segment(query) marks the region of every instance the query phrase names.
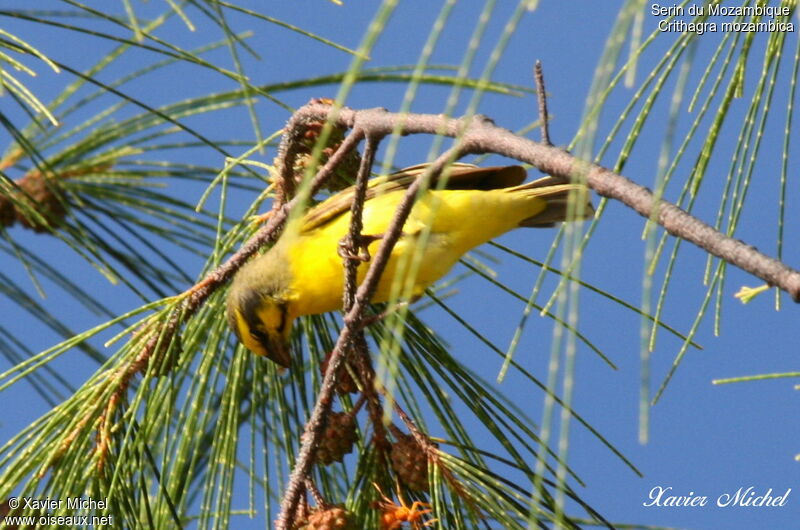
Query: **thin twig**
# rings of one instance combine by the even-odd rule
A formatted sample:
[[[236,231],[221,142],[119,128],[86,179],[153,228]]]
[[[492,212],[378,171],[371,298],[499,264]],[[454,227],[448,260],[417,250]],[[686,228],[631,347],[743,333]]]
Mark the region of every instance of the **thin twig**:
[[[537,60],[535,64],[534,74],[536,86],[538,103],[539,117],[541,124],[541,134],[542,138],[541,142],[545,145],[552,146],[549,133],[549,116],[547,106],[547,104],[544,77],[541,61]]]
[[[398,404],[396,400],[392,400],[394,409],[403,422],[406,426],[418,445],[426,454],[430,460],[434,460],[437,464],[439,463],[438,454],[438,447],[430,441],[429,437],[423,432],[419,428],[402,407]],[[396,426],[392,430],[396,437],[399,429],[398,430]]]
[[[364,242],[361,232],[363,228],[362,216],[368,179],[377,149],[377,141],[367,135],[361,165],[357,177],[351,213],[351,225],[350,230],[344,241],[344,250],[350,254],[345,258],[344,311],[349,311],[354,302],[357,285],[357,270],[362,261],[358,256]],[[356,364],[363,391],[362,397],[367,399],[370,420],[373,426],[374,439],[379,461],[387,449],[386,433],[383,423],[383,409],[380,399],[374,387],[374,370],[370,361],[367,343],[362,325],[354,335],[349,352],[344,353],[351,358],[356,357]]]
[[[316,485],[310,477],[306,477],[304,483],[306,488],[311,494],[317,506],[322,509],[327,509],[329,505],[324,498],[319,490]]]
[[[367,400],[369,418],[373,428],[373,441],[375,445],[379,461],[383,461],[385,455],[389,448],[385,426],[383,422],[383,405],[375,385],[375,372],[372,365],[363,328],[357,332],[353,345],[359,376],[361,380],[364,394]]]
[[[358,413],[363,406],[367,401],[366,395],[363,392],[359,397],[356,402],[348,413],[348,415],[354,418]]]
[[[353,201],[351,207],[351,220],[350,229],[343,242],[343,247],[346,254],[344,258],[344,270],[345,278],[344,283],[343,306],[344,310],[348,311],[354,303],[357,284],[357,270],[362,261],[356,255],[360,252],[362,230],[363,226],[362,216],[368,180],[375,158],[378,145],[378,141],[370,136],[366,136],[364,151],[356,180]]]
[[[395,400],[393,403],[393,407],[400,418],[406,426],[419,445],[423,448],[427,449],[427,445],[431,445],[426,436],[417,426],[406,412],[399,405]],[[394,435],[397,435],[396,431]]]

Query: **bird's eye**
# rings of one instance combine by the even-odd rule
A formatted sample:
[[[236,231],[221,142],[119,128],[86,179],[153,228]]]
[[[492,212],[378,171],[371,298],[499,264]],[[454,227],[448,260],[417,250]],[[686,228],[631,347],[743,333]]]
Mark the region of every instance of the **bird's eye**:
[[[269,343],[267,334],[261,329],[255,327],[251,327],[249,331],[250,335],[254,339],[260,344],[265,346]]]

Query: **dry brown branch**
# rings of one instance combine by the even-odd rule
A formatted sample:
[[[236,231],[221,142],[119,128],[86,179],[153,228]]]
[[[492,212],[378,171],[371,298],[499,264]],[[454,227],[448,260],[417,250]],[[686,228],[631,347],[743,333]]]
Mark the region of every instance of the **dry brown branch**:
[[[437,134],[460,138],[459,155],[495,153],[530,164],[547,174],[584,182],[601,196],[618,200],[646,218],[653,218],[672,235],[693,243],[713,255],[758,277],[767,283],[788,293],[796,302],[800,302],[800,273],[781,262],[765,255],[752,246],[727,236],[706,223],[665,200],[656,200],[650,190],[602,166],[581,160],[563,150],[520,137],[508,130],[497,126],[484,115],[458,119],[429,114],[399,114],[380,109],[357,110],[343,108],[338,110],[334,120],[337,125],[351,127],[357,126],[364,134],[380,136],[390,134],[398,127],[402,134]],[[299,119],[320,119],[330,113],[330,106],[313,103],[299,109],[295,115]]]

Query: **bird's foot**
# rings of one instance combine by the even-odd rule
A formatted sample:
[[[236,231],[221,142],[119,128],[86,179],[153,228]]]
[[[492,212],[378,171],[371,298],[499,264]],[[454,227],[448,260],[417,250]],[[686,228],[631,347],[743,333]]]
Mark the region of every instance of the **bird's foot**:
[[[352,260],[363,262],[368,262],[372,258],[367,247],[372,243],[383,238],[383,234],[375,235],[367,235],[361,234],[352,239],[349,235],[344,237],[339,243],[338,253],[343,259]]]

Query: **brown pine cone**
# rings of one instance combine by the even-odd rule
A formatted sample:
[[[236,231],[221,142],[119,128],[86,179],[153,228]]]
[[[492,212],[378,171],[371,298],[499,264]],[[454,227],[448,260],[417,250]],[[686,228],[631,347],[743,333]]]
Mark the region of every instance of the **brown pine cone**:
[[[312,153],[323,129],[325,122],[309,123],[300,142],[293,170],[295,181],[299,184],[305,173],[306,168],[313,161]],[[334,192],[344,189],[353,184],[361,162],[360,153],[355,149],[348,153],[335,170],[334,175],[326,181],[323,189]],[[339,147],[344,140],[347,129],[342,127],[333,127],[327,140],[327,145],[322,150],[317,167],[322,167]]]
[[[336,389],[340,394],[351,393],[358,393],[359,391],[357,386],[350,372],[344,364],[340,366],[340,367],[337,373],[337,382]],[[323,361],[320,365],[320,370],[323,377],[324,377],[328,367],[332,352],[329,352]]]
[[[326,509],[317,509],[312,511],[307,520],[307,524],[303,528],[303,530],[356,530],[352,514],[342,507],[338,506],[333,506]]]
[[[322,465],[328,465],[334,462],[341,462],[346,454],[350,454],[357,439],[356,424],[354,417],[344,412],[332,412],[324,432],[321,438],[316,457],[316,461]]]
[[[429,487],[428,478],[428,458],[426,453],[422,449],[412,435],[401,435],[398,440],[391,445],[390,454],[392,468],[402,483],[411,490],[418,491],[427,491]]]
[[[56,184],[55,178],[48,181],[44,175],[38,172],[34,172],[26,175],[16,181],[20,189],[13,191],[17,201],[27,204],[27,208],[15,204],[8,198],[4,197],[0,198],[0,226],[11,226],[15,221],[39,233],[51,231],[63,222],[66,212],[64,198],[59,196],[55,188]],[[35,209],[38,214],[49,222],[49,225],[44,223],[41,219],[28,214],[28,209]]]

